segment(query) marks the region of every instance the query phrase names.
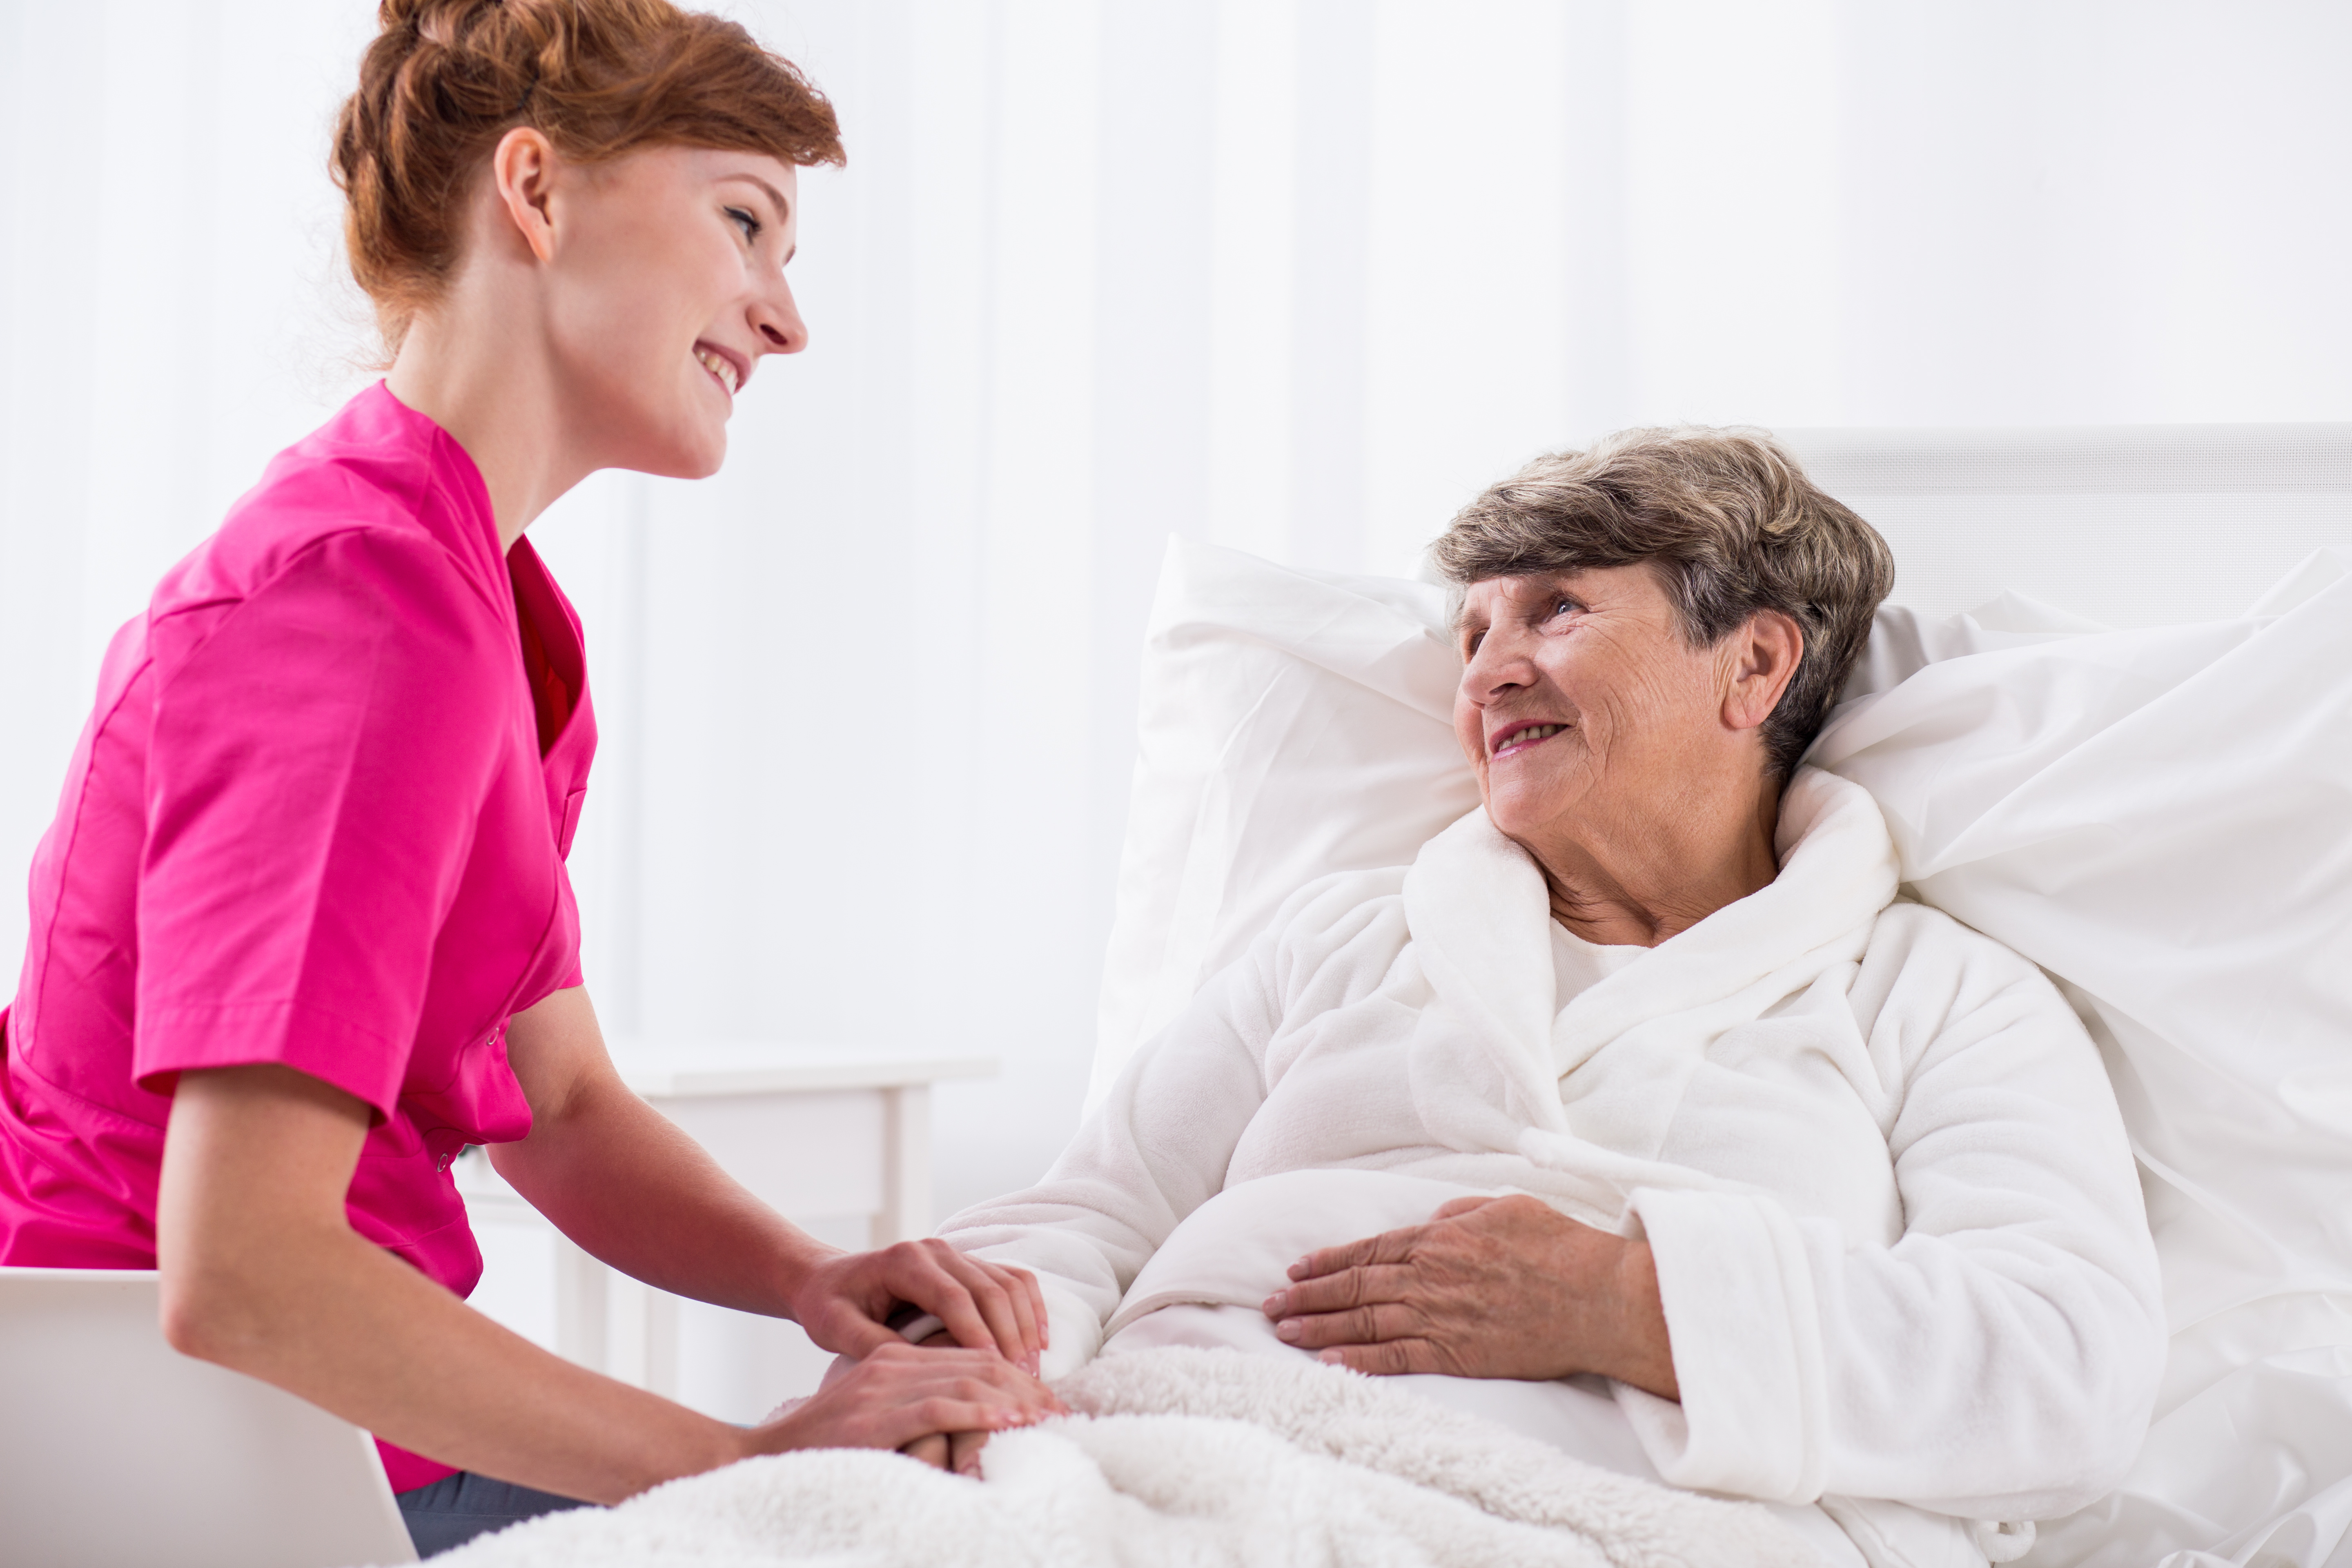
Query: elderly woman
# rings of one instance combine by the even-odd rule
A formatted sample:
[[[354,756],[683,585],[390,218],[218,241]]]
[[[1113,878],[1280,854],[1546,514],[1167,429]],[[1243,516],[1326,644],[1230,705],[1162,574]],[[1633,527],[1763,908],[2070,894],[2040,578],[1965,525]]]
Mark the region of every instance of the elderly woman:
[[[943,1234],[973,1255],[1035,1271],[1048,1300],[1055,1362],[1147,1344],[1208,1344],[1335,1361],[1508,1421],[1601,1465],[1771,1503],[1831,1561],[1933,1564],[2014,1557],[2032,1521],[2086,1504],[2122,1475],[2144,1432],[2163,1357],[2157,1269],[2129,1146],[2098,1054],[2063,1000],[2030,962],[1901,893],[1886,826],[1861,788],[1798,763],[1865,641],[1893,571],[1884,541],[1759,434],[1633,430],[1532,465],[1465,509],[1433,551],[1460,594],[1457,729],[1485,805],[1429,843],[1411,867],[1336,875],[1298,891],[1255,946],[1142,1053],[1040,1185],[961,1214]]]

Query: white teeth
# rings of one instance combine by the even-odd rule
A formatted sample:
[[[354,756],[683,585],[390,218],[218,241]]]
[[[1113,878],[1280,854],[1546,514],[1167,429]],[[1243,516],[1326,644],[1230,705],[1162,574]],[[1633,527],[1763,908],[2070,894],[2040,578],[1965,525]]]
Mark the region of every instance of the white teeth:
[[[738,388],[737,373],[732,363],[722,356],[709,351],[698,351],[697,357],[699,363],[721,382],[731,395]]]

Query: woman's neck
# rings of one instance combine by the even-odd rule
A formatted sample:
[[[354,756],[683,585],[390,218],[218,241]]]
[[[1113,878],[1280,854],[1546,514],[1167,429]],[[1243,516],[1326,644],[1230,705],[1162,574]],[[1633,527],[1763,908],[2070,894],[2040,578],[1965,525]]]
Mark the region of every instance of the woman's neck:
[[[526,301],[499,302],[462,277],[445,300],[412,321],[385,380],[392,395],[448,433],[475,462],[488,494],[502,551],[509,549],[536,518],[593,468],[575,458],[562,409],[559,384]]]
[[[1598,945],[1655,946],[1773,881],[1779,868],[1773,847],[1780,792],[1778,782],[1767,780],[1752,798],[1679,799],[1615,821],[1581,816],[1519,840],[1544,870],[1552,915],[1573,934]]]

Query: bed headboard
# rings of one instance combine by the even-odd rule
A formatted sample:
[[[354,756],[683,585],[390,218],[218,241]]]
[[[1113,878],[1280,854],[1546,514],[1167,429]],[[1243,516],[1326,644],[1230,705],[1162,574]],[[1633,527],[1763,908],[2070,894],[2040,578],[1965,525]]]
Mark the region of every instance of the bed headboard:
[[[2237,616],[2315,548],[2352,545],[2352,423],[2008,428],[1796,428],[1776,432],[1823,489],[1854,508],[1887,537],[1898,559],[1895,601],[1937,616],[1965,610],[2008,588],[2109,626],[2124,628]]]

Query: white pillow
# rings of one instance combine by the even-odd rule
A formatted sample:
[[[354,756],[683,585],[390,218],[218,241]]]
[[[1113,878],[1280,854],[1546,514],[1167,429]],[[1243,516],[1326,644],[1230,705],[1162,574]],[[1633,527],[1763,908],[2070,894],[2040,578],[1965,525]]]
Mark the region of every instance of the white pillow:
[[[2151,1437],[2130,1480],[2102,1504],[2045,1530],[2032,1562],[2148,1564],[2183,1549],[2317,1568],[2352,1530],[2352,558],[2323,551],[2237,620],[2114,633],[2013,595],[1940,622],[1891,605],[1811,760],[1865,784],[1885,808],[1914,891],[2041,963],[2066,989],[2105,1051],[2147,1178],[2174,1331],[2170,1369]],[[1475,782],[1449,724],[1457,663],[1444,629],[1445,592],[1428,584],[1306,573],[1209,545],[1171,543],[1145,659],[1141,748],[1104,989],[1094,1096],[1215,970],[1239,954],[1288,893],[1327,871],[1408,862],[1423,842],[1475,804]]]
[[[1097,1104],[1135,1049],[1182,1009],[1204,979],[1238,956],[1290,892],[1327,872],[1405,864],[1428,838],[1478,804],[1475,781],[1452,735],[1450,713],[1458,668],[1445,628],[1445,590],[1432,584],[1297,571],[1230,549],[1171,539],[1151,616],[1139,694],[1139,754],[1100,1003],[1098,1042],[1087,1104]]]

